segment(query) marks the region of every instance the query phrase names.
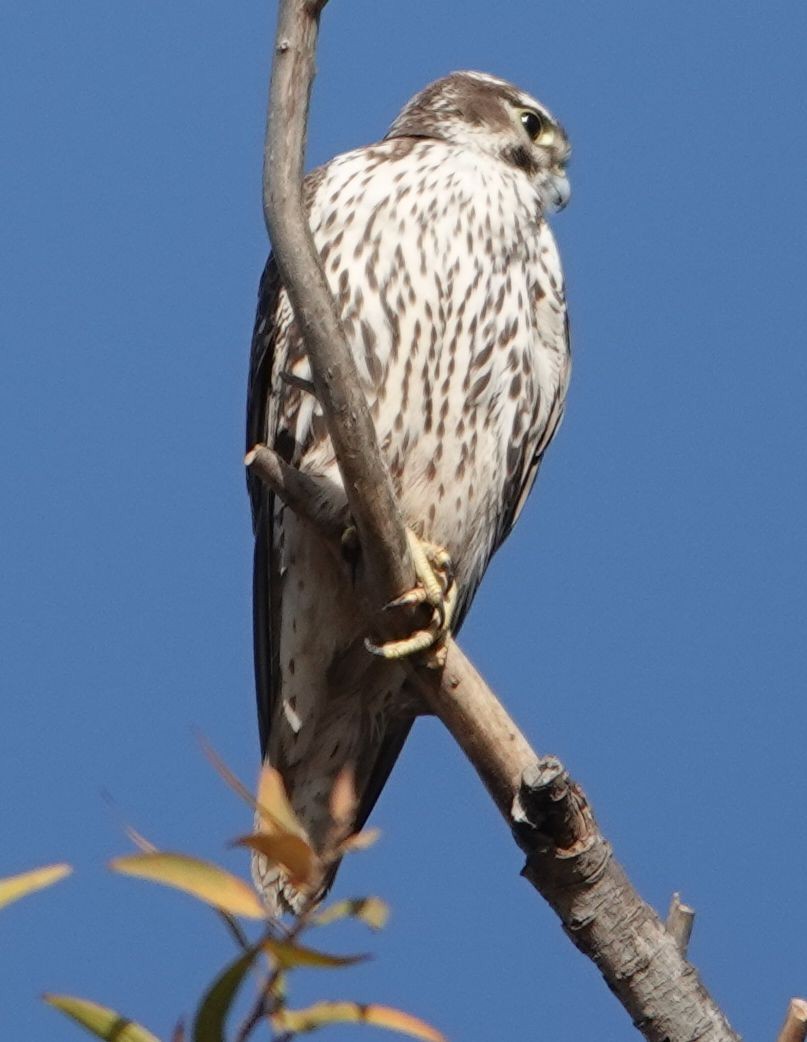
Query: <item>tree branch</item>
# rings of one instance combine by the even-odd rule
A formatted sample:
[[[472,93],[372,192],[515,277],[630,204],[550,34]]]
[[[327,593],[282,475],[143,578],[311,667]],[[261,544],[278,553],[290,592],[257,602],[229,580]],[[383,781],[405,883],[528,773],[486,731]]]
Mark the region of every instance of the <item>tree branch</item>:
[[[807,1037],[807,1001],[799,998],[793,998],[790,1002],[785,1022],[777,1038],[777,1042],[804,1042]]]
[[[336,488],[332,481],[303,473],[290,466],[268,446],[260,445],[250,450],[244,458],[244,464],[299,516],[308,521],[326,537],[339,538],[344,531],[347,517],[347,504],[345,499],[344,509],[334,508],[334,499],[338,503],[345,498],[341,488]]]
[[[326,2],[280,1],[271,81],[264,155],[263,196],[264,214],[275,258],[307,348],[317,397],[323,409],[362,549],[362,562],[368,577],[368,589],[378,608],[413,586],[415,578],[402,522],[386,468],[377,445],[374,428],[352,353],[349,348],[304,215],[301,193],[307,120],[314,67],[319,15]]]
[[[656,1042],[739,1042],[736,1036],[654,911],[636,894],[597,827],[584,794],[555,758],[539,759],[515,723],[456,644],[450,640],[444,670],[434,671],[406,663],[426,703],[447,727],[476,770],[527,856],[523,874],[556,910],[575,945],[593,960],[646,1039]],[[349,507],[359,534],[367,596],[376,609],[412,586],[414,579],[404,528],[355,366],[311,236],[302,203],[301,188],[307,118],[322,0],[280,0],[264,159],[264,214],[278,267],[306,344],[315,388],[337,456]],[[273,464],[263,449],[248,456],[248,464],[286,503],[317,524],[317,510],[306,502],[311,491]]]

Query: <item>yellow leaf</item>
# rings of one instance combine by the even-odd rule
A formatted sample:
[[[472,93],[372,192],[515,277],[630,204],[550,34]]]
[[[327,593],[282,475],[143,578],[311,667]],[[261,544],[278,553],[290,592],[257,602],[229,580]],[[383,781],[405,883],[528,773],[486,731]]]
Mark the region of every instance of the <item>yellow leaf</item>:
[[[299,821],[288,799],[283,781],[279,771],[267,764],[263,764],[259,780],[257,798],[257,807],[263,830],[270,833],[283,832],[299,836],[305,836],[305,830]]]
[[[60,880],[73,872],[71,866],[62,863],[39,868],[6,878],[0,879],[0,908],[5,906],[33,892],[44,888]]]
[[[305,831],[295,814],[287,798],[282,778],[278,771],[268,765],[264,765],[260,775],[257,800],[228,767],[206,740],[200,736],[199,741],[206,756],[227,784],[255,810],[260,812],[262,827],[269,832],[285,832],[304,837]]]
[[[266,918],[266,911],[252,887],[242,880],[214,864],[182,854],[170,853],[143,853],[116,858],[109,864],[113,870],[175,887],[219,909],[232,915],[262,920]]]
[[[63,995],[46,995],[42,997],[46,1003],[62,1011],[98,1037],[113,1042],[160,1042],[157,1037],[137,1023],[126,1018],[115,1011],[91,1001]]]
[[[339,901],[315,914],[311,921],[316,925],[327,925],[345,918],[356,918],[364,922],[373,929],[380,929],[384,927],[389,917],[389,908],[381,899],[374,897],[351,899]]]
[[[365,961],[368,957],[364,955],[354,956],[335,956],[317,951],[291,943],[269,939],[262,944],[264,948],[273,958],[277,967],[282,970],[286,970],[298,967],[323,968],[338,968],[353,965]]]
[[[272,1026],[278,1031],[304,1033],[335,1023],[364,1023],[404,1033],[427,1042],[447,1042],[442,1034],[424,1022],[408,1014],[385,1006],[360,1004],[352,1002],[320,1002],[301,1010],[282,1010],[272,1015]]]
[[[346,764],[338,774],[332,788],[329,803],[330,815],[335,824],[349,828],[353,825],[358,804],[355,783],[355,773],[352,764]]]
[[[309,845],[301,837],[288,833],[279,833],[273,834],[262,832],[243,836],[233,841],[234,845],[249,847],[261,854],[270,861],[278,864],[285,870],[294,886],[300,888],[312,882],[318,871],[318,859]]]
[[[364,850],[367,849],[377,841],[381,834],[378,828],[372,827],[353,834],[347,837],[340,846],[341,853],[345,853]]]

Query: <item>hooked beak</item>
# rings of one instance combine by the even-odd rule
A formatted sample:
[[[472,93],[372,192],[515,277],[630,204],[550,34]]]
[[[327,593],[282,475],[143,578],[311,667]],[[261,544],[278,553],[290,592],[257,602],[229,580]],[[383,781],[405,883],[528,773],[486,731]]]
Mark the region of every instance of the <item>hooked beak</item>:
[[[556,212],[562,210],[568,203],[571,193],[571,187],[564,167],[559,165],[552,168],[548,180],[548,208]]]

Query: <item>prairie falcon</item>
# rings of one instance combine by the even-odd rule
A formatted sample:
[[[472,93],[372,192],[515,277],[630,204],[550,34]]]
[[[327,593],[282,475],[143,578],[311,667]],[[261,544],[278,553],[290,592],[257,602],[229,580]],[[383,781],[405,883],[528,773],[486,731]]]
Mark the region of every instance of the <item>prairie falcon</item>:
[[[448,551],[456,593],[451,626],[457,631],[491,557],[517,520],[563,412],[570,365],[565,293],[558,251],[544,215],[568,201],[565,165],[570,149],[564,129],[538,101],[505,81],[477,72],[456,72],[426,87],[405,106],[382,141],[336,157],[307,176],[304,191],[312,232],[354,356],[406,523],[417,536]],[[349,565],[310,527],[255,481],[250,481],[254,532],[254,637],[261,754],[281,772],[292,803],[316,849],[330,825],[329,794],[341,768],[352,765],[359,799],[356,827],[361,827],[377,799],[411,726],[415,711],[402,664],[371,654],[365,645],[369,624],[356,604]],[[342,499],[340,477],[320,408],[310,390],[310,369],[291,307],[271,256],[261,279],[249,377],[247,447],[266,442],[293,466],[327,481]],[[275,912],[299,906],[300,896],[277,869],[257,860],[256,878]]]

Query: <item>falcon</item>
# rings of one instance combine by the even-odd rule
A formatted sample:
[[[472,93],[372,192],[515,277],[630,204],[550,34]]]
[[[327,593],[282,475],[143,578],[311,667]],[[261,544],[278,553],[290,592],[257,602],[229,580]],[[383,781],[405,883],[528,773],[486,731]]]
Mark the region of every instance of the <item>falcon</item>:
[[[249,478],[254,534],[254,645],[261,755],[281,773],[291,802],[315,850],[321,850],[331,829],[330,794],[343,769],[351,769],[357,798],[354,828],[360,828],[371,813],[420,708],[400,657],[439,644],[460,626],[492,555],[515,525],[563,413],[570,368],[569,336],[563,277],[558,252],[545,215],[564,206],[570,193],[564,169],[571,150],[563,128],[539,101],[503,80],[478,72],[456,72],[427,86],[402,109],[383,140],[336,157],[307,176],[303,190],[311,230],[350,345],[409,535],[420,583],[407,600],[428,602],[433,622],[410,639],[384,644],[371,639],[354,583],[356,558],[344,545],[333,545],[257,481]],[[263,442],[320,484],[324,506],[350,526],[337,462],[315,394],[302,337],[272,257],[262,275],[251,353],[248,395],[247,448]],[[272,913],[300,909],[303,898],[279,869],[258,857],[254,875]],[[319,886],[322,893],[332,882],[334,866]]]

